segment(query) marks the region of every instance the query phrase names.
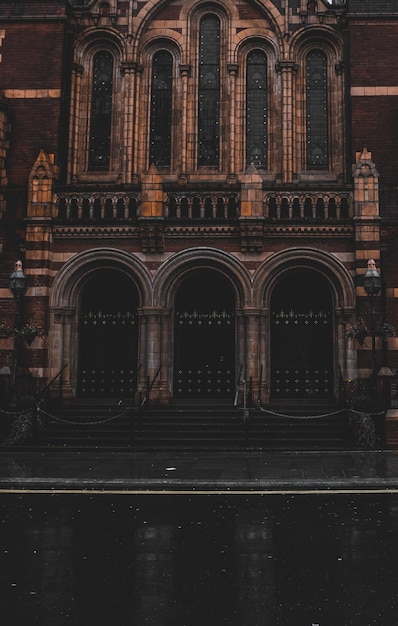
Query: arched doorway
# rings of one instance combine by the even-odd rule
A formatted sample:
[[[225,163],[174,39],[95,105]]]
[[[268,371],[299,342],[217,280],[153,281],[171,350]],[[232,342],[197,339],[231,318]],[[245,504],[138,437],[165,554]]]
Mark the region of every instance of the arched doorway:
[[[111,269],[97,271],[87,282],[82,295],[79,318],[79,359],[77,392],[79,397],[102,398],[132,397],[136,391],[137,379],[138,320],[137,316],[138,294],[136,286],[126,275]]]
[[[333,397],[333,307],[331,291],[328,282],[320,273],[308,268],[293,270],[280,279],[273,291],[271,299],[271,399],[324,399]]]
[[[176,295],[174,328],[175,345],[174,398],[201,399],[232,398],[234,392],[235,376],[235,300],[232,288],[228,280],[218,272],[206,269],[192,271],[181,284]]]

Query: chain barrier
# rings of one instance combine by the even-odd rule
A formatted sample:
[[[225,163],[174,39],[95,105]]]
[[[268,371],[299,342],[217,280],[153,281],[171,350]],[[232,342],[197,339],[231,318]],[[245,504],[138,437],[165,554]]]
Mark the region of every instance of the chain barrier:
[[[364,415],[364,414],[370,417],[376,417],[384,415],[385,411],[380,411],[375,413],[366,411],[357,411],[353,409],[349,408],[348,407],[348,411],[353,414],[360,416]]]
[[[18,410],[19,411],[8,411],[1,409],[0,410],[0,414],[2,414],[5,416],[21,417],[28,414],[32,411],[32,407],[30,407],[22,411]]]
[[[3,445],[8,446],[23,444],[27,441],[33,439],[36,431],[41,431],[45,430],[49,419],[57,422],[79,426],[93,426],[107,423],[120,418],[129,413],[130,408],[122,411],[115,415],[110,416],[106,418],[88,421],[78,420],[67,420],[43,410],[39,402],[24,410],[20,411],[10,411],[0,410],[0,413],[7,416],[12,416],[13,420],[11,425],[9,434]]]
[[[347,409],[340,409],[337,411],[316,415],[307,415],[303,416],[293,415],[289,414],[289,415],[270,410],[260,406],[258,407],[260,411],[276,417],[280,417],[288,419],[307,420],[320,419],[334,416],[346,413]]]
[[[130,409],[127,409],[115,415],[110,416],[110,417],[98,420],[87,421],[87,422],[80,420],[67,420],[46,412],[40,408],[40,413],[46,417],[58,422],[66,424],[79,425],[86,426],[97,425],[107,423],[123,417],[128,414]]]

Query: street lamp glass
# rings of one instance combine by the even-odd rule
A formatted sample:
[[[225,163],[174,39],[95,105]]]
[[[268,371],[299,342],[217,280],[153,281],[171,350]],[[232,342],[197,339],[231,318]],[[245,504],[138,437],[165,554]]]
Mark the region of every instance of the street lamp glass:
[[[16,265],[16,269],[12,273],[10,277],[9,284],[9,288],[12,293],[15,299],[18,300],[26,293],[27,287],[27,278],[23,271],[22,267]]]
[[[376,269],[372,268],[367,270],[364,276],[363,285],[365,291],[366,291],[367,295],[372,297],[376,296],[379,292],[381,288],[381,277]]]

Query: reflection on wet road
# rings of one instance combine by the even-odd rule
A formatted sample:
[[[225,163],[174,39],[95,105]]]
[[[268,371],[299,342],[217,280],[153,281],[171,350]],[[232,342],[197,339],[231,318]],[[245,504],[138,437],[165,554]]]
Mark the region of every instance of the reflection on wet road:
[[[398,495],[335,495],[208,496],[92,495],[31,495],[1,494],[0,499],[1,514],[0,555],[1,622],[3,626],[64,626],[218,626],[222,624],[230,626],[395,626],[398,622]]]

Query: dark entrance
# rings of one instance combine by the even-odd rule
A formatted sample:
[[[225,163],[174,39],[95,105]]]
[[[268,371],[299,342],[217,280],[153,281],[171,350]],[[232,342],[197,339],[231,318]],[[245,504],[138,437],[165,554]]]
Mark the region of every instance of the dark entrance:
[[[327,283],[321,275],[313,270],[302,269],[291,272],[278,283],[273,292],[271,302],[271,399],[324,399],[333,397],[333,322],[331,293]]]
[[[137,348],[138,341],[137,314],[138,294],[135,285],[124,275],[114,270],[101,270],[86,285],[82,299],[79,324],[80,335],[79,354],[78,397],[106,398],[131,397],[136,390]]]
[[[208,270],[197,270],[192,272],[179,288],[176,298],[175,315],[175,353],[174,398],[208,399],[232,397],[234,389],[235,333],[235,308],[234,295],[227,279],[216,272]]]

